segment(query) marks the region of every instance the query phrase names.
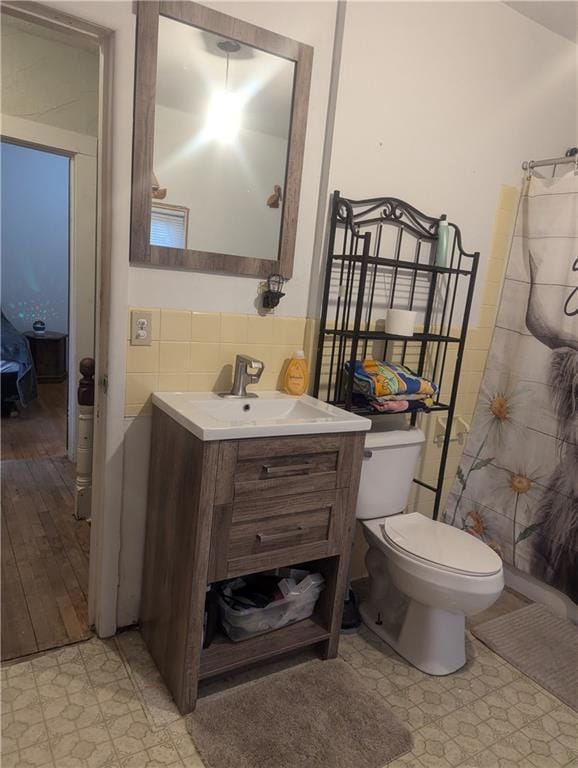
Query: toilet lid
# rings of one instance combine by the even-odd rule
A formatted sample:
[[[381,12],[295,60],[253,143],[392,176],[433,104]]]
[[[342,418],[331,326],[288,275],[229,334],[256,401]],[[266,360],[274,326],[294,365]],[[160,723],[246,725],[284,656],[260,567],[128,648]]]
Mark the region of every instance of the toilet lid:
[[[384,527],[387,538],[395,545],[413,556],[450,569],[474,575],[493,575],[502,569],[502,560],[490,547],[472,535],[447,524],[431,520],[418,513],[410,513],[384,519]]]

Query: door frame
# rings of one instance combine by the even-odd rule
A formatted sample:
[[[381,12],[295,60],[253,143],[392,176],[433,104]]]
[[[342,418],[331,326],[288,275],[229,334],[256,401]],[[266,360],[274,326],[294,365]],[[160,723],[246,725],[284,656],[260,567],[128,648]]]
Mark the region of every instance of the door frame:
[[[119,568],[117,554],[120,523],[114,521],[118,511],[106,504],[105,480],[107,449],[108,380],[110,333],[111,290],[112,150],[112,105],[114,31],[39,3],[24,0],[13,2],[4,0],[1,11],[42,25],[87,36],[96,42],[99,48],[99,112],[98,117],[96,249],[95,364],[95,412],[92,481],[92,516],[90,548],[88,602],[89,623],[102,638],[115,634],[117,623],[116,619]]]

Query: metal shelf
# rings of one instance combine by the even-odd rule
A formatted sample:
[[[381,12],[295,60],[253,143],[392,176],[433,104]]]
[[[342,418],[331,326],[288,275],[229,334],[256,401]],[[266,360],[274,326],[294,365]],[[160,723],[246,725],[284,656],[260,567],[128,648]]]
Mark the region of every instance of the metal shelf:
[[[341,336],[348,338],[352,338],[356,337],[363,340],[389,340],[393,341],[398,340],[406,342],[428,342],[455,343],[459,344],[461,340],[460,337],[446,336],[442,336],[437,334],[417,333],[410,336],[406,336],[377,331],[361,331],[326,329],[321,332],[326,335]]]
[[[467,276],[470,274],[470,270],[457,269],[449,267],[445,267],[434,264],[428,264],[421,262],[415,262],[379,257],[368,256],[367,260],[367,264],[374,265],[390,266],[402,270],[419,271],[443,274],[454,274]],[[354,262],[361,263],[364,257],[357,255],[337,254],[331,254],[331,258],[336,261]]]
[[[373,409],[369,406],[364,406],[354,403],[347,410],[343,401],[337,402],[330,402],[330,404],[361,416],[369,417],[370,416],[374,417],[403,416],[411,415],[412,412],[381,412]],[[422,413],[426,415],[432,412],[447,412],[449,409],[449,404],[441,403],[434,403],[430,409],[416,412],[417,414]]]
[[[463,249],[460,229],[443,216],[433,218],[398,198],[384,197],[359,200],[343,198],[337,190],[333,195],[327,253],[323,300],[318,341],[314,394],[323,400],[363,416],[404,416],[403,412],[391,413],[374,411],[369,404],[360,404],[354,389],[354,362],[376,351],[368,349],[368,342],[401,342],[386,348],[384,354],[392,355],[391,360],[440,385],[440,399],[427,411],[405,412],[415,426],[419,413],[448,412],[447,426],[442,447],[437,482],[434,486],[416,478],[416,482],[435,494],[433,517],[437,519],[440,503],[462,363],[480,253],[468,253]],[[421,311],[420,324],[424,331],[407,337],[368,329],[375,326],[373,317],[383,317],[387,308],[403,308]],[[447,225],[448,247],[444,266],[436,264],[438,237],[442,220]]]
[[[425,410],[410,412],[383,412],[377,411],[368,406],[364,407],[357,405],[352,405],[350,409],[352,413],[364,416],[392,416],[409,415],[422,413],[426,415],[433,412],[445,412],[449,410],[449,405],[442,403],[435,403],[429,410]],[[345,408],[344,404],[339,405],[335,404],[338,407]]]

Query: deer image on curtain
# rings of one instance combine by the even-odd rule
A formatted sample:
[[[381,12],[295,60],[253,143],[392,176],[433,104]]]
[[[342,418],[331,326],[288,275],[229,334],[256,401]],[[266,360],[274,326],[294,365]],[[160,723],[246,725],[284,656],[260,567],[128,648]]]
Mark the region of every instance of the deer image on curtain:
[[[574,171],[550,180],[534,176],[524,181],[494,333],[471,430],[443,517],[444,521],[477,536],[494,548],[508,563],[557,588],[578,603],[578,183],[578,174]]]

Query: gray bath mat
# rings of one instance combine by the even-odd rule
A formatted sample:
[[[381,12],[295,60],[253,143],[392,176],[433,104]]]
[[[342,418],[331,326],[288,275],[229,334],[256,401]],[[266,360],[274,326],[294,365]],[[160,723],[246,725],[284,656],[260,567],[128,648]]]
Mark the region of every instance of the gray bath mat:
[[[578,712],[578,627],[570,621],[556,616],[543,606],[536,604],[532,604],[508,614],[473,627],[470,632],[500,656],[573,709]]]
[[[349,665],[339,660],[313,661],[243,686],[199,700],[195,711],[188,721],[188,727],[206,768],[337,768],[379,768],[412,749],[412,739],[408,730],[398,722],[381,698],[368,689]]]

